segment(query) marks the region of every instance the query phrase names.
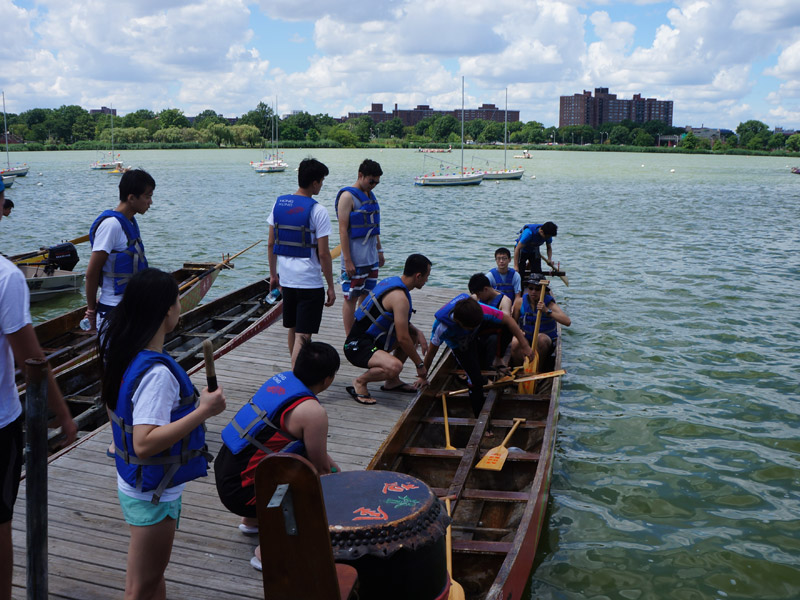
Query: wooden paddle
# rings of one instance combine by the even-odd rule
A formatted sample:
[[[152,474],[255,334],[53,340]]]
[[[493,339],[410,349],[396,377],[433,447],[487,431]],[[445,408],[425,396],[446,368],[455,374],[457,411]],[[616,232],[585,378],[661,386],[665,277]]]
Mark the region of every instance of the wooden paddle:
[[[519,425],[526,420],[522,418],[513,418],[514,424],[500,446],[495,447],[489,450],[486,454],[478,463],[475,467],[475,469],[501,471],[508,455],[508,451],[505,446]]]
[[[446,442],[445,449],[452,450],[457,449],[451,445],[449,429],[448,417],[446,400],[447,394],[443,392],[442,396],[442,400],[444,420],[445,434]]]
[[[566,370],[561,369],[552,372],[533,374],[514,379],[503,379],[487,384],[483,388],[484,390],[506,386],[506,385],[521,384],[528,382],[560,376],[566,374]],[[453,396],[463,394],[469,392],[469,388],[465,388],[448,392],[447,391],[447,396]]]
[[[452,576],[452,542],[451,525],[448,525],[446,532],[446,550],[447,556],[446,561],[448,573],[450,577],[451,586],[449,591],[448,600],[465,600],[465,593],[461,584],[455,581]],[[450,498],[448,497],[445,499],[448,516],[450,516],[451,511]]]
[[[547,257],[542,255],[542,258],[552,269],[556,270],[556,268],[553,262],[548,259]],[[569,287],[569,283],[568,279],[566,275],[561,276],[560,274],[559,276],[560,278],[564,283],[567,287]]]
[[[538,357],[538,338],[542,315],[542,310],[537,310],[537,315],[531,343],[534,355],[532,366],[529,371],[528,365],[525,365],[524,372],[529,373],[536,373],[538,370],[539,355]],[[533,394],[535,390],[535,383],[534,381],[518,385],[518,393],[523,394]],[[544,303],[547,285],[550,283],[546,280],[540,280],[540,294],[539,299]]]
[[[207,276],[213,272],[227,266],[229,262],[263,241],[264,240],[259,240],[233,256],[231,256],[200,274],[192,278],[180,286],[179,291],[181,293],[196,283],[201,279]]]
[[[208,388],[211,393],[218,388],[218,384],[215,369],[214,359],[213,355],[214,351],[212,342],[207,339],[202,343],[204,357]]]
[[[339,257],[341,253],[341,244],[338,244],[331,252],[331,259],[335,259]]]

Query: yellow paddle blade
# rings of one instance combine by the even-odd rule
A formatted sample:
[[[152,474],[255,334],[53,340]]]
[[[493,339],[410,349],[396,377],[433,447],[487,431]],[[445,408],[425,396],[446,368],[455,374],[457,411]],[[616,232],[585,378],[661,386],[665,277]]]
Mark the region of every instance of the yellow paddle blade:
[[[527,356],[526,356],[523,363],[522,368],[523,373],[529,373],[530,364],[531,364]],[[525,394],[525,384],[521,382],[518,386],[518,394]]]
[[[508,450],[503,446],[500,446],[490,449],[485,456],[478,462],[475,469],[501,471],[508,455]]]

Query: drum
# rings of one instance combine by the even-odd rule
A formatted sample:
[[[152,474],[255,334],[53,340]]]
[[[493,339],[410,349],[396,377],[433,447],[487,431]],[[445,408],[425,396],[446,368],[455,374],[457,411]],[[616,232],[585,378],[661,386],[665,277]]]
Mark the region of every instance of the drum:
[[[438,600],[447,598],[449,583],[446,566],[446,547],[445,532],[449,519],[443,505],[424,482],[408,475],[387,471],[354,471],[322,476],[321,481],[335,561],[351,565],[358,571],[360,600],[380,599],[385,600]]]

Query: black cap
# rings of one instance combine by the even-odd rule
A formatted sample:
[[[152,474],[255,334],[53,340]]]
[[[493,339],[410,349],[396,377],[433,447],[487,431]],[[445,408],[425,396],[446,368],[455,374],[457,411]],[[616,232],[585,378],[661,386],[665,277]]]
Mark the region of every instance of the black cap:
[[[527,277],[525,281],[525,285],[539,285],[543,278],[542,274],[532,274]]]

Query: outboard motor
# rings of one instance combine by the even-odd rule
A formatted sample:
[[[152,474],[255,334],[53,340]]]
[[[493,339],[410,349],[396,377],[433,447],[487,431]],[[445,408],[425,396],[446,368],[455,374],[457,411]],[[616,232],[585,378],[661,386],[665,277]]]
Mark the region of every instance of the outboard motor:
[[[75,247],[72,243],[66,242],[58,245],[51,246],[48,250],[45,267],[45,272],[51,274],[57,269],[71,272],[79,261],[79,257]]]

